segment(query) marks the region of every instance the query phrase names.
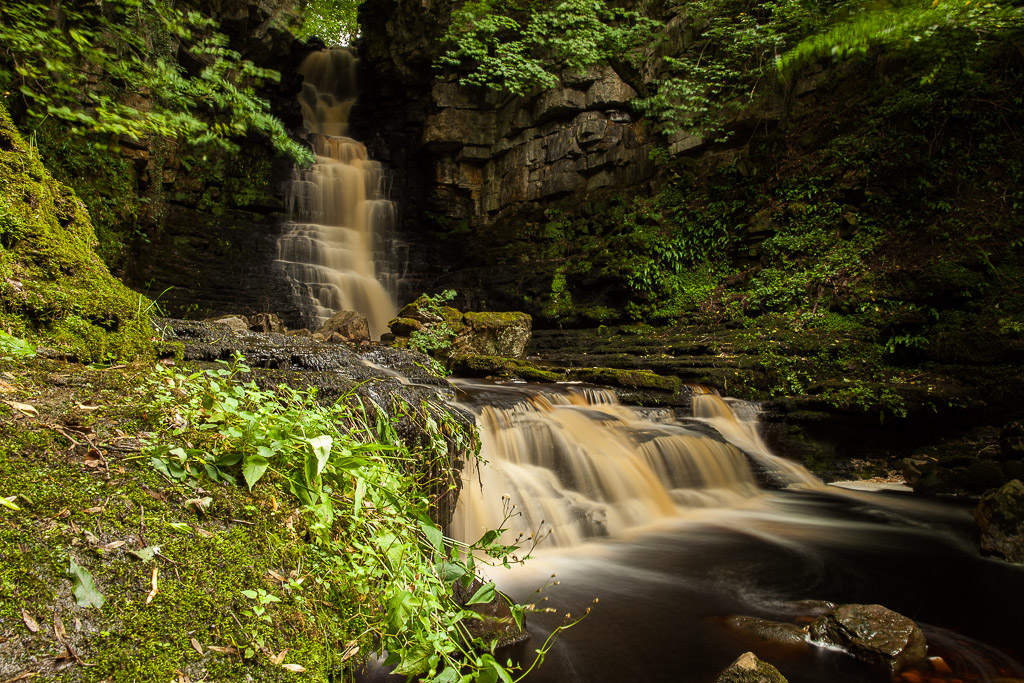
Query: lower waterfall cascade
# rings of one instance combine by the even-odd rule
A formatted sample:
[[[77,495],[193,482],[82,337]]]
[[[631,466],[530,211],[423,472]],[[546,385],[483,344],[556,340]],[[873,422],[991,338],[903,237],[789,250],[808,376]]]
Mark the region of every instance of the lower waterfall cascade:
[[[826,486],[799,464],[772,454],[758,435],[756,406],[694,386],[691,416],[677,417],[671,409],[622,406],[612,391],[580,385],[529,385],[457,380],[463,406],[475,412],[482,438],[481,463],[468,463],[450,535],[471,543],[486,529],[504,525],[506,542],[518,544],[532,556],[510,570],[488,569],[487,576],[516,600],[537,602],[534,592],[556,574],[559,584],[546,587],[541,599],[553,612],[527,616],[532,638],[521,654],[525,661],[567,613],[579,614],[597,597],[599,603],[584,621],[563,633],[529,681],[710,681],[738,655],[749,649],[777,666],[791,682],[893,681],[843,652],[810,645],[786,647],[729,630],[728,616],[741,615],[792,622],[808,600],[884,605],[915,620],[929,638],[929,655],[940,656],[953,668],[951,674],[921,680],[998,681],[1024,679],[1019,616],[1024,607],[1024,568],[978,556],[968,509],[903,495],[865,492]]]

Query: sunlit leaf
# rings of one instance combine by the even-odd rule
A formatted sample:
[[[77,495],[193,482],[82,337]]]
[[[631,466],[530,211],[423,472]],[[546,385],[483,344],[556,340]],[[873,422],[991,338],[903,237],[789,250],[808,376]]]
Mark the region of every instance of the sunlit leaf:
[[[480,587],[474,594],[465,604],[467,605],[480,604],[484,604],[492,602],[496,596],[495,584],[492,581]]]

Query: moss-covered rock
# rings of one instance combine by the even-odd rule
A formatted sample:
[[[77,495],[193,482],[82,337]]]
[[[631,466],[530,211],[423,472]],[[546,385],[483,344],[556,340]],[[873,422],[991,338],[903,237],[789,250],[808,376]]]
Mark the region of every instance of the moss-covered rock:
[[[762,661],[751,652],[747,652],[736,659],[717,679],[717,683],[786,683],[787,679],[772,665]]]
[[[539,382],[554,382],[564,380],[565,376],[563,372],[555,370],[542,368],[527,361],[497,356],[473,355],[457,356],[452,361],[452,372],[460,377],[517,379]]]
[[[84,205],[71,190],[52,179],[35,150],[22,139],[4,108],[0,105],[0,327],[14,335],[34,337],[61,353],[83,360],[120,359],[133,357],[150,349],[148,313],[153,304],[115,280],[95,252],[96,238]]]
[[[987,492],[981,499],[974,513],[974,517],[980,533],[980,542],[982,551],[1018,563],[1024,564],[1024,484],[1019,480],[1014,479],[1000,488]]]

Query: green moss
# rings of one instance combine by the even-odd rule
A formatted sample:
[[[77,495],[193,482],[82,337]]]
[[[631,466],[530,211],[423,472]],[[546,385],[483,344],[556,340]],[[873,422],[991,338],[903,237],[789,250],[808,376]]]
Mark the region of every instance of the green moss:
[[[147,313],[153,304],[115,280],[95,252],[96,238],[87,211],[72,191],[50,178],[35,149],[22,140],[4,109],[0,107],[0,264],[0,327],[9,332],[33,337],[63,353],[84,360],[131,358],[150,349]]]
[[[598,384],[635,389],[642,389],[666,392],[676,395],[681,389],[681,381],[676,377],[668,377],[662,376],[648,370],[626,370],[610,368],[572,368],[566,371],[567,376],[573,379]]]
[[[495,377],[540,382],[554,382],[564,380],[566,376],[559,372],[542,368],[528,362],[517,359],[495,356],[465,355],[454,358],[452,362],[454,374],[465,377]]]
[[[165,480],[118,435],[140,431],[138,368],[119,371],[95,371],[36,359],[33,366],[8,366],[15,399],[35,405],[44,424],[75,424],[77,429],[46,427],[0,403],[0,497],[15,496],[16,511],[0,506],[0,620],[17,634],[7,645],[0,666],[0,677],[7,679],[29,669],[40,672],[37,680],[122,682],[176,680],[180,671],[195,680],[292,681],[296,675],[273,664],[270,657],[288,649],[284,662],[303,665],[310,680],[329,680],[339,672],[344,644],[356,637],[364,625],[347,618],[346,598],[306,574],[317,559],[304,539],[305,526],[288,500],[274,498],[271,485],[253,492],[227,487],[208,492]],[[77,606],[66,570],[70,559],[89,571],[106,601],[100,609]],[[268,606],[269,623],[256,619],[242,590],[263,590],[281,600]],[[63,623],[67,642],[84,664],[53,665],[68,652],[53,633],[57,618]],[[159,546],[159,556],[145,562],[132,552]],[[206,495],[214,499],[204,513],[187,501]],[[102,462],[90,455],[83,434],[100,447]],[[158,591],[148,603],[155,568]],[[32,631],[22,612],[40,625]],[[83,411],[78,405],[100,406],[94,411]]]

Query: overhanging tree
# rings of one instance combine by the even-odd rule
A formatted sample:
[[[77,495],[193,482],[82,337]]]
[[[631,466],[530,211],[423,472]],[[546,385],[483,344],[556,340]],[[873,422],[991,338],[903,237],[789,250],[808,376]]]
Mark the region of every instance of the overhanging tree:
[[[280,78],[276,71],[259,68],[227,47],[227,37],[217,31],[216,23],[197,11],[177,9],[168,0],[109,0],[69,3],[52,0],[5,0],[0,7],[0,87],[31,120],[39,121],[51,116],[67,122],[75,132],[123,136],[136,141],[157,137],[180,139],[190,143],[236,150],[238,137],[252,131],[268,136],[277,149],[298,161],[308,160],[310,152],[287,136],[281,122],[270,113],[269,104],[256,94],[259,83]],[[186,53],[198,67],[189,73],[178,60],[179,53]]]

